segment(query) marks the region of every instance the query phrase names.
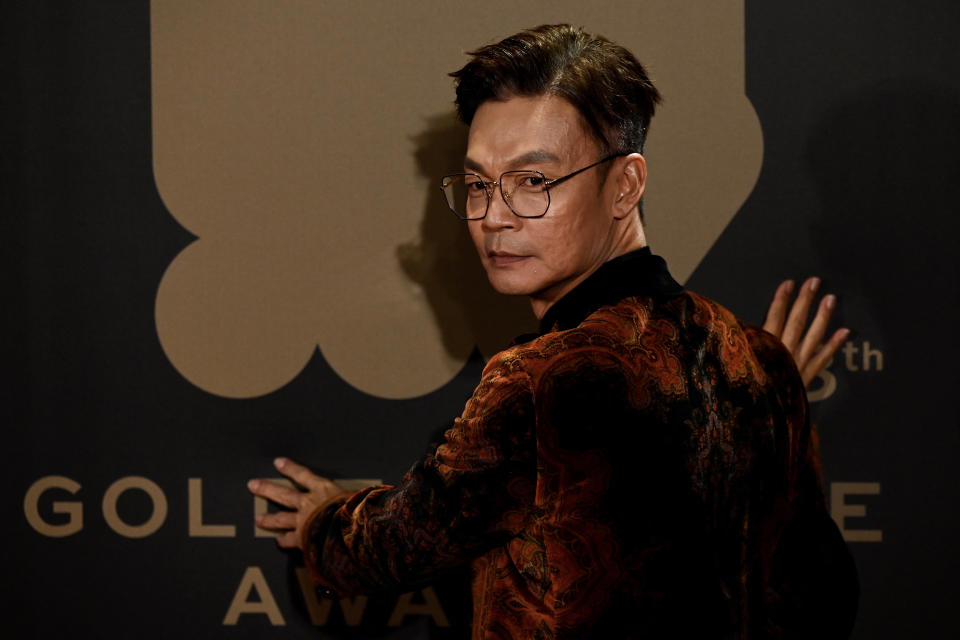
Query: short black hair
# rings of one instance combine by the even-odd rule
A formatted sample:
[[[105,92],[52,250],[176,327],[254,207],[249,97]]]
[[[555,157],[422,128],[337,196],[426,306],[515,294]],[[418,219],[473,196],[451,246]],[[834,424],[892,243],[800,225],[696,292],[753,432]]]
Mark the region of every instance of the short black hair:
[[[642,152],[650,122],[661,96],[650,80],[645,70],[629,50],[600,36],[566,24],[546,25],[522,31],[497,43],[488,45],[468,53],[473,57],[464,67],[450,74],[457,80],[456,103],[460,119],[469,126],[478,107],[488,100],[505,100],[515,96],[557,95],[569,101],[583,117],[604,155],[619,152]]]

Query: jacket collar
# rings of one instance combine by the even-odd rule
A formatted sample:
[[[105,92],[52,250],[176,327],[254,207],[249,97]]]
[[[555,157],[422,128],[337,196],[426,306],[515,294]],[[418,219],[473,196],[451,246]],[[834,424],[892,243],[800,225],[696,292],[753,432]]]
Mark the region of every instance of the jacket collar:
[[[553,331],[576,328],[590,315],[603,306],[615,304],[624,298],[637,296],[664,299],[680,295],[684,289],[670,274],[664,259],[651,253],[649,247],[644,247],[617,257],[605,263],[587,278],[550,307],[540,322],[540,335]]]

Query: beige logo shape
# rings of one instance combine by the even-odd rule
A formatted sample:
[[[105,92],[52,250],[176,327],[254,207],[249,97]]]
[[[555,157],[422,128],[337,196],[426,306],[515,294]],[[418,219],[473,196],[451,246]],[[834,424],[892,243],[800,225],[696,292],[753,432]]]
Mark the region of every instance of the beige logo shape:
[[[444,209],[437,189],[438,176],[461,167],[466,132],[452,117],[453,84],[446,74],[464,63],[466,51],[526,27],[549,22],[569,22],[603,34],[637,53],[667,99],[653,123],[647,154],[650,173],[646,210],[648,237],[654,250],[667,258],[677,279],[685,281],[741,205],[756,181],[763,155],[758,119],[744,93],[744,10],[742,1],[678,3],[662,0],[608,2],[601,7],[573,0],[544,4],[491,1],[472,13],[449,3],[196,2],[156,0],[151,4],[154,169],[158,190],[173,218],[198,237],[173,260],[159,285],[155,324],[169,362],[190,382],[211,393],[234,398],[258,397],[281,387],[297,376],[317,349],[344,380],[367,393],[388,398],[412,397],[435,390],[453,378],[476,348],[488,357],[507,344],[511,336],[535,326],[525,300],[499,297],[490,290],[462,224]]]

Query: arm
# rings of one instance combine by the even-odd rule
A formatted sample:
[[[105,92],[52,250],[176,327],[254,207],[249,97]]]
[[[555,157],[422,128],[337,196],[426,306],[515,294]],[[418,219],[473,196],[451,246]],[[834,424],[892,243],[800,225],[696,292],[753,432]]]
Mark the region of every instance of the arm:
[[[327,586],[342,595],[408,587],[430,581],[442,571],[464,563],[508,539],[521,528],[532,503],[535,480],[535,446],[532,401],[528,378],[522,370],[506,371],[495,358],[462,415],[445,435],[445,441],[418,463],[394,486],[372,487],[354,494],[337,496],[322,491],[328,481],[301,474],[298,468],[285,464],[281,470],[309,490],[295,497],[261,480],[250,490],[298,511],[267,515],[257,524],[282,531],[281,545],[302,548],[315,582]]]
[[[777,448],[783,455],[779,466],[788,470],[789,498],[775,511],[779,516],[770,520],[772,527],[762,534],[772,542],[768,582],[763,591],[767,610],[766,617],[758,622],[779,630],[777,637],[838,639],[849,637],[857,610],[859,588],[856,567],[839,530],[831,518],[825,503],[817,429],[809,421],[805,394],[791,362],[791,356],[773,336],[757,331],[758,336],[752,340],[755,349],[767,364],[768,374],[774,376],[773,387],[780,398],[775,404],[781,407],[785,419],[792,423],[787,442]]]
[[[813,277],[806,280],[787,314],[787,309],[793,296],[795,286],[792,280],[784,281],[778,288],[769,308],[763,329],[778,337],[792,354],[805,386],[809,385],[819,372],[826,367],[835,353],[850,335],[850,329],[842,328],[835,330],[827,342],[822,343],[836,304],[836,296],[830,294],[823,297],[818,306],[816,314],[808,330],[804,333],[810,309],[820,285],[820,278]]]

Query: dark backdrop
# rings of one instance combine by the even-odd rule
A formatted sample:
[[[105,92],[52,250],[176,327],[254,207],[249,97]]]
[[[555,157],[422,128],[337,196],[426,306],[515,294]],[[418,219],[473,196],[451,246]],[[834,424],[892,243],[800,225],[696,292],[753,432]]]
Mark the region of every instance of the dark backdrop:
[[[272,475],[269,462],[277,454],[293,454],[333,477],[396,479],[463,407],[483,363],[475,356],[452,382],[433,393],[406,401],[367,396],[341,380],[317,353],[302,374],[277,392],[256,399],[232,400],[202,392],[176,373],[160,348],[153,316],[157,285],[167,265],[193,238],[169,216],[156,193],[151,160],[149,9],[147,2],[5,4],[3,34],[3,299],[4,550],[4,621],[27,637],[315,637],[297,582],[293,564],[252,531],[253,502],[243,486],[251,475]],[[863,594],[855,638],[944,637],[956,626],[951,606],[958,595],[958,485],[952,464],[960,453],[960,430],[951,398],[956,387],[957,207],[960,89],[956,36],[960,11],[954,2],[746,2],[746,91],[758,113],[764,133],[764,164],[754,191],[687,284],[759,323],[773,287],[783,278],[818,274],[841,299],[839,321],[856,330],[821,382],[826,397],[812,405],[822,436],[826,481],[860,570]],[[429,594],[416,593],[408,604],[394,596],[366,604],[359,626],[348,626],[336,604],[321,632],[336,637],[460,637],[469,623],[462,575]],[[168,506],[162,526],[142,539],[122,536],[107,522],[101,505],[109,486],[128,476],[146,478],[160,490]],[[42,519],[54,526],[72,521],[62,502],[82,504],[82,529],[64,537],[45,535],[28,522],[30,487],[50,475],[72,479],[82,488],[45,490],[34,504]],[[202,523],[235,526],[232,538],[190,535],[188,479],[202,479]],[[130,490],[115,500],[119,518],[132,525],[144,523],[159,505],[143,491]],[[234,626],[223,622],[239,590],[248,607]],[[284,625],[249,603],[272,599]],[[398,608],[404,623],[399,629],[386,625]],[[452,626],[437,627],[439,607]]]

